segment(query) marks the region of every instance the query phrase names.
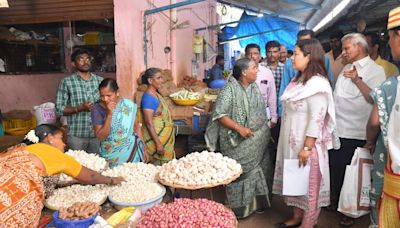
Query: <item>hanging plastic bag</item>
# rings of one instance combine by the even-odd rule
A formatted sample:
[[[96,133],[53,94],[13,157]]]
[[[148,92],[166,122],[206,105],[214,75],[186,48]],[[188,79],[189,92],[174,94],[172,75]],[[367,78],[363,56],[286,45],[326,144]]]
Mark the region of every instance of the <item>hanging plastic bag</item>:
[[[358,147],[355,151],[350,165],[347,165],[344,179],[339,200],[338,211],[349,217],[357,218],[369,213],[370,204],[369,193],[371,186],[371,181],[370,174],[373,164],[372,157],[368,149]]]
[[[56,119],[55,104],[50,102],[46,102],[48,103],[41,104],[40,106],[34,106],[35,115],[36,117],[37,125],[46,124],[54,124],[56,123]]]

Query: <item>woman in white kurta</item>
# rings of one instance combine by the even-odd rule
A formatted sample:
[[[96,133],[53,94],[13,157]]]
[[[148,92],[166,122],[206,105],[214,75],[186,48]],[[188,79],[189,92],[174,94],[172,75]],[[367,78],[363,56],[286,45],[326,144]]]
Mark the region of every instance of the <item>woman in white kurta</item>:
[[[284,163],[284,159],[299,159],[299,165],[304,166],[310,161],[309,189],[307,195],[297,196],[284,196],[285,201],[288,206],[293,206],[294,213],[292,218],[284,222],[274,225],[279,228],[295,226],[307,227],[312,227],[317,224],[320,208],[330,204],[328,151],[332,146],[332,134],[335,124],[335,117],[332,90],[326,75],[326,71],[324,65],[324,53],[321,44],[315,39],[298,41],[296,45],[294,54],[292,58],[293,62],[293,67],[299,71],[298,75],[290,83],[281,97],[282,103],[284,108],[279,142],[278,147],[275,172],[274,176],[273,193],[282,195],[283,177]]]

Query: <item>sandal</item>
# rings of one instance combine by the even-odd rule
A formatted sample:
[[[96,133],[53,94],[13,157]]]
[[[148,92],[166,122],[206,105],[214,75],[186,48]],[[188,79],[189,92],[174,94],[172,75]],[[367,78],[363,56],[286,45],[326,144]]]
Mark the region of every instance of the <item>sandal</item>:
[[[347,217],[342,217],[341,222],[340,220],[340,225],[344,227],[349,227],[353,225],[354,225],[354,219]]]

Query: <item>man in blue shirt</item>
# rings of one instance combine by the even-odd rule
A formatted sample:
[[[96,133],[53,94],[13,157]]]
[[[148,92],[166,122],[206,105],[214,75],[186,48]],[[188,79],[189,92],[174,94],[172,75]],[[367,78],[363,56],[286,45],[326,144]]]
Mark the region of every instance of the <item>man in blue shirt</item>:
[[[285,64],[280,86],[278,100],[278,116],[281,117],[282,115],[282,104],[280,98],[284,92],[288,84],[289,84],[293,77],[295,77],[298,71],[294,69],[292,65],[292,59],[288,58]],[[297,40],[301,40],[310,39],[314,38],[314,32],[311,30],[300,30],[297,35]],[[332,83],[333,79],[333,77],[332,73],[330,69],[330,64],[329,57],[325,56],[325,67],[327,71],[328,77],[331,83]]]
[[[216,58],[216,63],[211,69],[211,81],[219,79],[224,79],[223,71],[224,69],[224,57],[222,55],[218,55]]]

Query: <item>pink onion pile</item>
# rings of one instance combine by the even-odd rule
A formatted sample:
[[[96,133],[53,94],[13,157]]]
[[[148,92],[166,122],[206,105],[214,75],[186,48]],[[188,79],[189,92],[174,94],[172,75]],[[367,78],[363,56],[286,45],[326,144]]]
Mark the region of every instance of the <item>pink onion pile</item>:
[[[218,227],[221,228],[234,228],[236,225],[236,220],[232,211],[228,209],[223,205],[206,199],[196,199],[194,200],[185,198],[176,199],[173,203],[158,205],[148,210],[145,214],[144,219],[139,222],[137,228],[159,227],[168,228],[190,227],[197,228],[207,228],[205,227],[214,228]]]

